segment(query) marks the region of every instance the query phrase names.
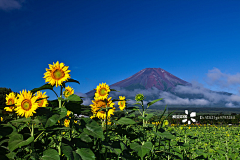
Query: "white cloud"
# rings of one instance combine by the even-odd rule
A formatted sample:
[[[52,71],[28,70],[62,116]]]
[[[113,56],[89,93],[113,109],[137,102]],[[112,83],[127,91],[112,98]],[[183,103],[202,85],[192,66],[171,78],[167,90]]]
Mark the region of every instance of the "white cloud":
[[[213,69],[208,71],[207,76],[206,82],[210,85],[213,85],[218,86],[223,89],[223,88],[226,89],[235,89],[238,87],[235,87],[240,85],[240,73],[237,73],[233,75],[229,74],[223,73],[217,68],[215,68]]]
[[[23,2],[24,4],[25,0],[0,0],[0,10],[8,11],[16,9],[21,9],[22,5]]]
[[[232,96],[228,96],[227,99],[229,101],[231,101],[240,102],[240,96],[238,95],[230,95]]]
[[[211,103],[207,100],[203,99],[196,99],[182,98],[178,97],[175,95],[168,92],[164,92],[159,90],[156,88],[145,90],[136,89],[133,91],[128,91],[124,89],[120,89],[119,87],[114,87],[117,91],[121,91],[119,92],[110,92],[110,95],[108,95],[112,97],[119,96],[124,96],[127,98],[125,99],[132,98],[136,95],[136,94],[141,93],[146,97],[150,97],[153,95],[158,95],[157,97],[158,99],[163,98],[163,100],[157,102],[152,105],[152,106],[163,105],[207,105]],[[146,106],[148,102],[155,100],[156,99],[152,99],[148,101],[143,101],[144,105]],[[131,100],[126,103],[133,104],[137,102],[135,100]],[[196,94],[197,93],[200,91],[195,90]],[[186,91],[189,89],[187,88],[184,90]]]
[[[236,106],[231,102],[227,103],[226,102],[225,106],[231,108],[235,108]]]
[[[163,92],[160,96],[164,98],[165,104],[172,105],[207,105],[211,103],[207,100],[203,99],[197,99],[181,98],[176,96],[172,94],[167,92]]]
[[[195,81],[194,81],[190,83],[193,85],[191,86],[184,86],[180,85],[175,88],[175,92],[177,93],[193,95],[196,94],[203,95],[203,98],[194,99],[186,98],[182,98],[168,92],[161,91],[156,88],[144,90],[136,89],[135,90],[130,92],[124,89],[120,89],[119,87],[114,87],[117,91],[121,91],[119,92],[110,92],[109,96],[113,97],[118,96],[125,96],[127,100],[129,98],[134,98],[136,94],[141,93],[146,97],[150,97],[153,95],[157,95],[157,98],[163,98],[163,100],[152,105],[200,105],[205,106],[214,104],[218,103],[222,101],[225,101],[229,103],[236,102],[240,102],[240,96],[236,95],[226,95],[215,92],[212,91],[203,87],[203,85]],[[132,100],[127,103],[132,104],[136,103],[136,101]],[[151,101],[156,99],[152,99],[148,101],[144,101],[144,105]]]

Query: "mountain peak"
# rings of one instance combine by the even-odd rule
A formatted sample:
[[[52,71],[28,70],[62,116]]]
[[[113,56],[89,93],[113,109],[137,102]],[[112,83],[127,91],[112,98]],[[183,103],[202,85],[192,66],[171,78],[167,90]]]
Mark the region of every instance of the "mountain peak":
[[[124,88],[128,90],[141,89],[148,89],[154,87],[160,90],[165,91],[173,91],[174,88],[178,85],[191,85],[191,84],[173,75],[165,70],[161,68],[145,68],[133,75],[119,82],[110,85],[110,88],[115,86],[117,87]],[[93,96],[95,92],[93,90],[87,93],[85,93],[89,96]]]

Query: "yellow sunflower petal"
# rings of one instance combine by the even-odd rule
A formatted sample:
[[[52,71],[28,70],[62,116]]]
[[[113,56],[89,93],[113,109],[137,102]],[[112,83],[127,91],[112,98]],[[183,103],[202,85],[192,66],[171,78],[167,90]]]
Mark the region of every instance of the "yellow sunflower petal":
[[[32,114],[37,112],[34,111],[38,108],[38,103],[36,102],[37,98],[38,97],[33,96],[32,98],[32,94],[29,90],[28,92],[23,90],[21,94],[21,90],[20,92],[19,99],[17,99],[16,107],[17,106],[15,109],[16,113],[20,116],[25,116],[27,118],[34,115]]]
[[[49,82],[49,84],[53,85],[51,86],[56,85],[56,87],[61,86],[63,82],[68,80],[69,77],[70,79],[69,71],[70,73],[70,70],[66,70],[66,66],[64,66],[64,63],[60,63],[60,65],[58,61],[57,60],[56,64],[50,65],[49,63],[49,68],[51,69],[46,69],[46,71],[48,72],[44,73],[45,82]]]
[[[65,119],[64,124],[64,126],[69,127],[70,121],[71,120]]]
[[[37,101],[38,105],[38,107],[45,107],[49,104],[48,103],[47,99],[44,99]],[[45,96],[46,92],[42,93],[43,92],[39,91],[34,95],[38,98],[36,99],[45,98],[48,96],[46,94]]]
[[[125,109],[126,105],[126,101],[120,101],[118,103],[120,111],[121,110]],[[119,96],[119,99],[121,100],[125,100],[125,96]]]
[[[9,105],[16,104],[17,99],[17,95],[16,97],[14,92],[11,92],[8,96],[6,93],[6,105]],[[16,107],[17,106],[12,106],[10,107],[6,107],[4,108],[6,111],[13,112]]]
[[[103,84],[99,84],[99,86],[97,86],[95,96],[96,97],[103,100],[103,99],[107,99],[108,95],[110,91],[110,90],[109,86],[105,83],[101,83]]]
[[[71,113],[71,110],[70,112],[68,109],[66,117],[67,115],[68,117]]]
[[[68,86],[69,87],[65,87],[65,91],[63,93],[66,98],[73,94],[74,94],[74,92],[73,88],[72,88]]]
[[[110,118],[114,111],[115,111],[115,107],[113,107],[114,103],[113,104],[111,99],[113,97],[111,97],[107,99],[106,98],[107,104],[106,103],[105,100],[100,100],[102,99],[95,98],[95,100],[94,100],[92,105],[90,105],[91,107],[91,109],[94,115],[100,119],[105,119],[106,117],[106,112],[104,110],[100,111],[98,111],[102,108],[106,108],[106,105],[109,107],[111,107],[108,111],[108,115],[107,115],[108,117],[106,118]]]

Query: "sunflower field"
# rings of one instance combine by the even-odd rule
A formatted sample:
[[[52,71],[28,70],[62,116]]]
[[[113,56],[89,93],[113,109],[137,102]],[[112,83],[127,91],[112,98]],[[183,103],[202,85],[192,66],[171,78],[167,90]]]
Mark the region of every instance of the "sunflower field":
[[[119,99],[112,99],[112,97],[108,97],[110,92],[117,91],[111,88],[105,83],[99,84],[95,90],[95,96],[90,106],[84,106],[83,101],[84,97],[80,97],[74,94],[74,89],[65,84],[71,82],[80,84],[77,80],[71,79],[68,68],[69,67],[57,61],[56,64],[50,65],[44,74],[45,84],[39,88],[35,88],[30,91],[23,90],[18,93],[12,92],[6,95],[6,105],[0,106],[0,109],[4,110],[6,114],[1,114],[0,129],[0,160],[23,160],[87,160],[136,160],[187,159],[230,159],[234,160],[239,159],[240,138],[239,137],[240,132],[238,127],[227,126],[201,125],[170,125],[167,119],[172,113],[165,116],[166,106],[162,115],[156,119],[153,113],[146,113],[149,107],[163,98],[147,103],[147,108],[143,106],[144,95],[139,93],[135,98],[136,102],[133,107],[128,107],[127,98],[119,95]],[[57,100],[49,101],[46,92],[42,93],[42,91],[47,89],[51,90],[56,94]],[[61,87],[59,96],[53,89],[54,86]],[[84,113],[88,113],[91,117],[78,117]],[[119,110],[114,107],[115,102],[118,106]],[[138,111],[140,115],[134,114]]]

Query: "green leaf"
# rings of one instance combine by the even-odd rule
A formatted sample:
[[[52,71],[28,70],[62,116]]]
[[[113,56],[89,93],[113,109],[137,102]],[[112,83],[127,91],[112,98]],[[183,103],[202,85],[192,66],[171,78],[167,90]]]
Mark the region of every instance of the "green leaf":
[[[67,101],[65,99],[61,97],[57,97],[57,99],[63,101]]]
[[[146,142],[142,145],[137,144],[139,143],[134,142],[130,144],[130,148],[134,150],[139,154],[137,155],[141,157],[142,160],[143,158],[152,148],[152,143],[150,142]]]
[[[11,136],[9,140],[8,147],[10,151],[13,151],[19,147],[20,147],[30,144],[34,139],[34,137],[30,137],[26,140],[23,140],[23,135],[19,134],[14,134],[16,135]]]
[[[138,119],[142,119],[141,120],[146,118],[140,115],[139,117],[138,115]]]
[[[170,132],[165,131],[165,132],[159,134],[162,136],[168,139],[175,139],[175,135],[174,137]]]
[[[30,122],[31,121],[31,117],[25,118],[27,117],[22,117],[24,118],[18,118],[17,120],[13,120],[10,122],[15,123],[23,123]]]
[[[153,117],[153,113],[149,113],[151,114],[147,114],[147,116],[145,118],[146,122],[147,121],[151,118]]]
[[[77,95],[74,94],[70,95],[68,98],[67,96],[67,100],[72,101],[82,101],[80,97]]]
[[[76,153],[76,151],[73,152],[74,160],[81,160],[81,159],[80,155]]]
[[[83,129],[85,133],[94,137],[99,138],[104,138],[103,131],[101,126],[99,126],[97,122],[93,120],[90,124],[86,124],[86,128]]]
[[[5,155],[9,158],[7,160],[11,159],[15,159],[16,157],[16,153],[15,152],[11,152]],[[1,159],[2,160],[2,157],[0,157]],[[3,160],[4,160],[4,159],[3,158]]]
[[[137,105],[143,105],[140,103],[135,103],[131,105],[139,104]]]
[[[60,158],[58,152],[54,149],[48,149],[43,152],[42,160],[60,160]]]
[[[80,82],[71,78],[66,81],[63,83],[74,82],[80,84]]]
[[[41,100],[46,99],[46,101],[49,97],[50,96],[43,98],[39,98],[34,102],[37,102]]]
[[[62,143],[62,144],[61,148],[63,153],[68,159],[73,160],[74,160],[74,156],[72,152],[73,152],[73,150],[68,144]]]
[[[152,101],[152,102],[147,103],[147,105],[148,107],[157,102],[163,99],[162,97],[161,99],[157,99]]]
[[[38,88],[35,88],[30,91],[33,93],[33,94],[37,92],[37,91],[44,90],[48,89],[53,90],[53,87],[55,87],[49,84],[44,84],[44,85]]]
[[[56,124],[60,117],[60,115],[59,114],[55,114],[53,115],[49,118],[48,119],[46,123],[45,128],[50,127]]]
[[[60,115],[59,120],[63,118],[67,115],[67,109],[64,107],[62,107],[60,111]]]
[[[114,89],[110,89],[110,91],[114,91],[121,92]]]
[[[107,148],[113,151],[115,154],[120,155],[122,152],[122,150],[126,149],[123,143],[119,141],[115,141],[111,142],[108,143],[104,142],[102,144]]]
[[[134,117],[137,116],[133,113],[128,116],[126,117],[132,118],[130,117]]]
[[[130,124],[135,124],[137,123],[133,120],[129,118],[124,117],[120,118],[117,122],[119,124],[127,124],[125,125]]]
[[[59,112],[53,115],[49,118],[48,119],[46,123],[45,128],[50,127],[56,124],[58,120],[62,119],[63,118],[67,115],[67,109],[63,107],[64,108],[59,109],[59,107],[57,112]]]
[[[88,143],[88,142],[92,142],[92,140],[84,131],[82,134],[81,132],[80,138],[81,140]]]
[[[95,160],[96,158],[94,154],[90,148],[80,148],[82,149],[77,149],[76,152],[77,153],[80,155],[83,160]]]

